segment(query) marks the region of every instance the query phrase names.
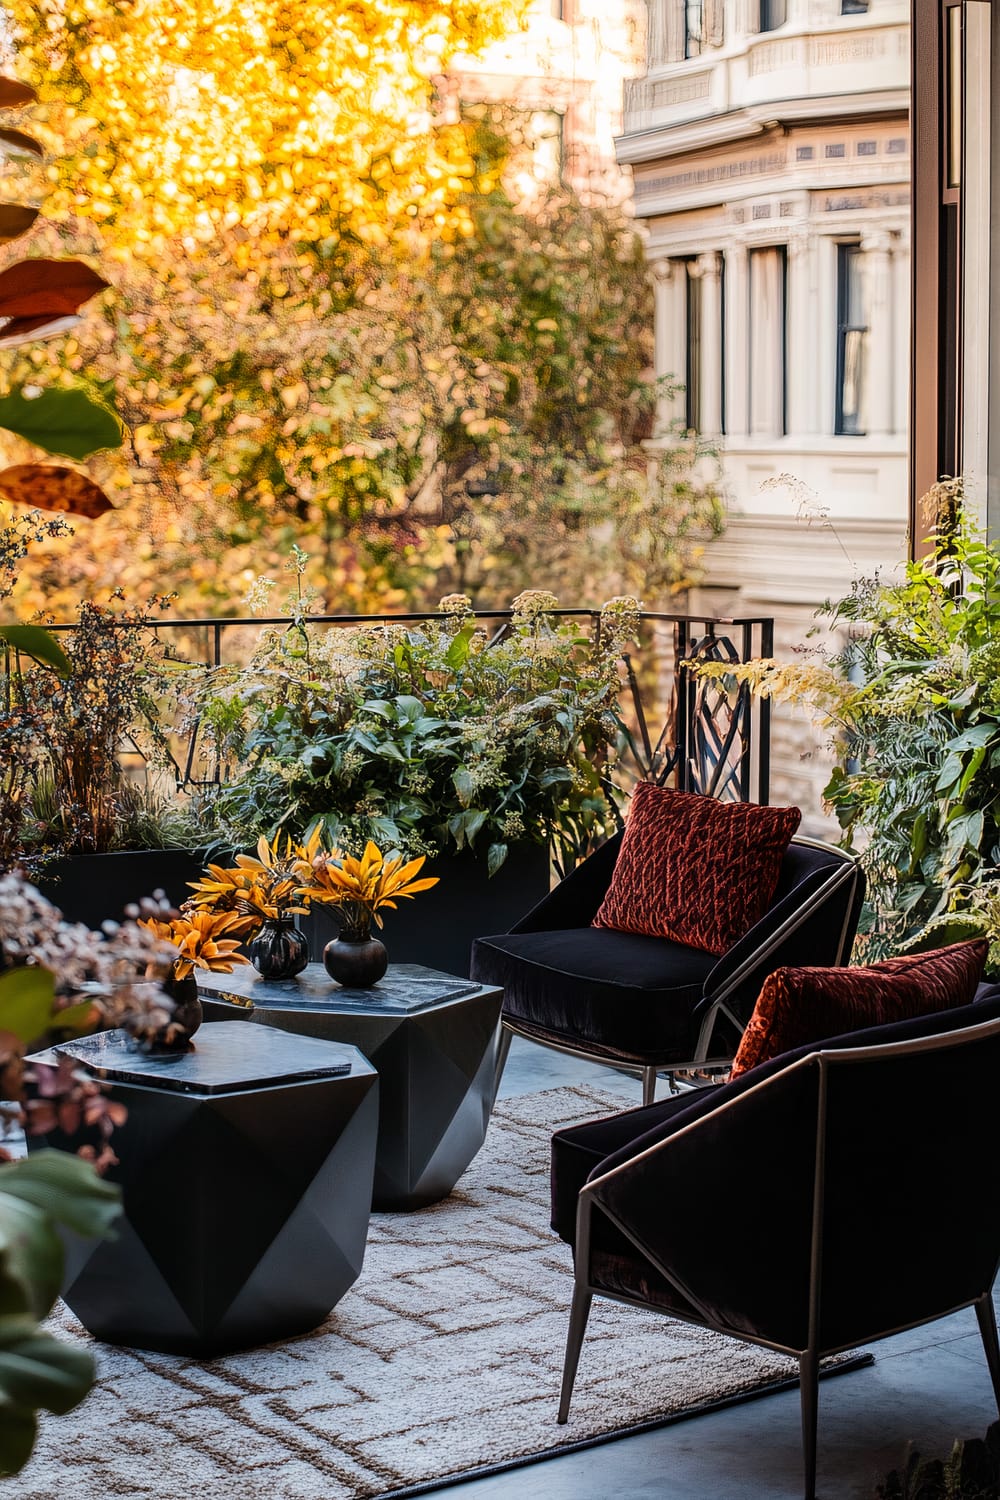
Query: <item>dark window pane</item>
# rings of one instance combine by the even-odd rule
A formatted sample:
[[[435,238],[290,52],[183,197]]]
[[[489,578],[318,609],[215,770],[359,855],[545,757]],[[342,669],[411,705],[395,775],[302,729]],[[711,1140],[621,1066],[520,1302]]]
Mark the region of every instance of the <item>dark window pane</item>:
[[[787,18],[787,0],[760,0],[759,31],[764,32],[774,30],[784,25]]]
[[[704,0],[683,0],[685,25],[684,50],[684,57],[695,57],[701,54],[704,40]]]
[[[838,245],[838,305],[836,433],[842,435],[860,435],[866,431],[866,406],[869,334],[862,252],[857,244]]]

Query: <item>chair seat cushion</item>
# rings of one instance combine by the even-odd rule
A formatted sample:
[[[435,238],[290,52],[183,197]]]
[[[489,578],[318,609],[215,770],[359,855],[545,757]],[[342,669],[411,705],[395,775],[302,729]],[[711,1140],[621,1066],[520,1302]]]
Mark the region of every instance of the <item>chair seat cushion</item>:
[[[505,934],[477,939],[473,948],[471,975],[475,980],[504,988],[504,1016],[536,1035],[614,1059],[659,1065],[690,1060],[698,1031],[693,1014],[703,995],[705,981],[716,963],[713,955],[663,939],[587,927],[553,931]]]
[[[635,787],[620,849],[607,893],[594,919],[594,925],[639,934],[661,937],[722,956],[762,918],[775,894],[784,855],[801,819],[800,809],[721,801],[709,796],[673,790],[644,781]]]
[[[790,1049],[863,1026],[878,1026],[918,1015],[970,1004],[976,991],[989,946],[983,938],[927,952],[896,957],[872,965],[845,968],[782,967],[766,979],[733,1063],[733,1078]]]

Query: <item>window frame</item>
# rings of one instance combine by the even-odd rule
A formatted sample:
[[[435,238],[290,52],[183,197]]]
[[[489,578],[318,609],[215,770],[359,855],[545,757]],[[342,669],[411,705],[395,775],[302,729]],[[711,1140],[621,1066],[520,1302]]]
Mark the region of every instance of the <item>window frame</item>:
[[[836,250],[837,255],[836,358],[834,436],[867,436],[867,428],[859,425],[848,425],[844,407],[844,383],[846,374],[848,338],[851,334],[870,335],[870,322],[860,323],[850,317],[849,295],[850,287],[850,261],[856,257],[860,261],[864,254],[860,240],[837,241]],[[869,352],[867,342],[861,346],[865,354]]]

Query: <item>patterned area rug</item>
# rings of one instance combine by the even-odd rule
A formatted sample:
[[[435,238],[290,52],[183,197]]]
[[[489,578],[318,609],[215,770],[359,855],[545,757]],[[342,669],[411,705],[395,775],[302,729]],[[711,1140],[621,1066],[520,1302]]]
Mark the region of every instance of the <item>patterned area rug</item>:
[[[6,1491],[22,1500],[95,1500],[105,1496],[183,1500],[359,1500],[559,1448],[773,1384],[795,1373],[790,1360],[627,1307],[595,1300],[568,1426],[559,1428],[555,1416],[571,1290],[571,1255],[548,1228],[548,1138],[557,1127],[621,1108],[622,1099],[590,1088],[560,1088],[500,1103],[483,1150],[448,1201],[417,1213],[374,1216],[363,1275],[319,1330],[296,1340],[202,1364],[184,1358],[97,1346],[100,1382],[83,1406],[63,1419],[45,1419],[33,1460]],[[55,1321],[63,1334],[83,1342],[88,1336],[65,1309]]]

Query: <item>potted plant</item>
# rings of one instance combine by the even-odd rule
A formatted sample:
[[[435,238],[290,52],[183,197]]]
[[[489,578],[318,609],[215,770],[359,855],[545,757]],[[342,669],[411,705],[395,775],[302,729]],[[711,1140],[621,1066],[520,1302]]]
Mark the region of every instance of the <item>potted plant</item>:
[[[200,912],[226,918],[228,936],[248,942],[250,960],[264,977],[274,979],[292,978],[303,970],[309,961],[309,941],[296,925],[295,918],[306,913],[313,893],[302,886],[320,849],[318,828],[304,845],[295,844],[287,835],[276,834],[270,843],[263,836],[258,840],[256,856],[238,854],[232,867],[209,864],[205,877],[193,883],[186,907],[193,914]]]
[[[515,599],[509,620],[490,633],[477,622],[464,595],[442,599],[439,618],[421,625],[394,623],[320,629],[299,599],[291,627],[266,632],[247,666],[212,670],[196,685],[186,678],[188,716],[201,724],[207,750],[228,772],[211,809],[218,838],[236,848],[283,829],[300,838],[318,831],[324,844],[359,856],[369,842],[410,859],[426,856],[428,873],[441,881],[413,919],[392,912],[386,923],[393,957],[466,973],[473,937],[508,927],[549,887],[549,845],[599,835],[612,817],[599,766],[618,735],[619,656],[638,623],[636,600],[613,601],[602,611],[599,629],[588,640],[576,624],[554,618],[555,596],[534,590]],[[313,916],[314,947],[334,935]]]
[[[831,733],[838,760],[824,795],[844,830],[844,843],[858,847],[869,890],[858,941],[867,961],[985,933],[993,939],[987,972],[1000,970],[1000,564],[1000,554],[961,511],[961,482],[949,481],[932,500],[946,499],[954,519],[936,535],[931,555],[906,565],[902,581],[859,580],[847,596],[822,611],[850,632],[841,652],[803,665],[763,659],[738,668],[701,663],[698,673],[746,682],[761,695],[809,704]]]
[[[126,914],[178,952],[161,986],[173,1002],[173,1010],[163,1025],[147,1041],[156,1050],[188,1050],[203,1018],[195,970],[229,974],[236,965],[249,963],[240,950],[246,920],[234,911],[209,911],[187,903],[181,911],[171,910],[164,899],[147,898],[126,909]]]
[[[371,933],[372,922],[383,928],[382,910],[396,910],[398,899],[409,899],[438,885],[438,877],[418,878],[425,861],[425,855],[407,862],[403,856],[387,857],[370,841],[359,859],[338,852],[320,852],[300,869],[304,892],[313,902],[334,907],[340,923],[340,933],[323,949],[323,961],[329,975],[343,986],[366,987],[375,984],[386,972],[389,957],[385,945]]]
[[[178,904],[204,862],[205,840],[194,814],[159,790],[169,769],[169,745],[160,721],[160,681],[175,664],[154,631],[149,608],[141,610],[83,602],[72,631],[61,632],[67,669],[62,674],[28,662],[9,676],[7,701],[0,717],[0,746],[8,750],[5,811],[0,821],[0,865],[17,863],[35,876],[44,892],[61,906],[68,917],[94,925],[121,912],[137,895],[161,888]],[[122,764],[122,748],[132,748],[154,772],[152,784],[137,784]]]

